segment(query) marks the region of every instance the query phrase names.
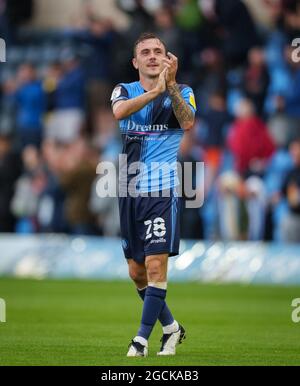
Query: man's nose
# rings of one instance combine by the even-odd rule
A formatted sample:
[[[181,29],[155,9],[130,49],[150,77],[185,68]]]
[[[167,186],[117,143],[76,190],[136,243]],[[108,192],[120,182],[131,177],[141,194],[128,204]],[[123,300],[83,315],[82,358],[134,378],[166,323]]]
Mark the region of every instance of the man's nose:
[[[156,60],[156,55],[154,51],[152,52],[151,52],[150,56],[150,60]]]

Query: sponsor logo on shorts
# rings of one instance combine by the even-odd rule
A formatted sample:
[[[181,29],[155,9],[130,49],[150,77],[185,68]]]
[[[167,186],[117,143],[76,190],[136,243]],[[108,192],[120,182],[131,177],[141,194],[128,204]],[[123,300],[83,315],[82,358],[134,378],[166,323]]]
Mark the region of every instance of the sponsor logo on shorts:
[[[166,239],[162,238],[158,239],[154,239],[150,241],[150,244],[165,243],[166,243]]]

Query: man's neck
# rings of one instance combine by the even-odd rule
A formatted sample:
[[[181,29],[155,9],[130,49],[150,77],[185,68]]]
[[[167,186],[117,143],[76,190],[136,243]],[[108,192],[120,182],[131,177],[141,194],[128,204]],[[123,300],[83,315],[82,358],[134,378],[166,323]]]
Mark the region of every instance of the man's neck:
[[[141,76],[140,78],[140,82],[142,86],[145,91],[150,91],[156,87],[158,81],[158,77],[156,78],[146,78]]]

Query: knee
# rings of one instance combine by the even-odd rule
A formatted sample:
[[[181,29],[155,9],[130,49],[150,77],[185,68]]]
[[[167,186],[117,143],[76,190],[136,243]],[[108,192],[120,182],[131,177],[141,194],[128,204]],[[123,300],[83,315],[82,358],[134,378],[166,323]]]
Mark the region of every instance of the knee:
[[[158,259],[156,259],[147,263],[146,265],[148,280],[150,282],[155,282],[153,283],[161,282],[165,282],[166,280],[166,273],[164,267],[164,265],[162,261]]]
[[[139,286],[146,286],[147,284],[147,277],[146,272],[147,271],[134,268],[129,268],[129,275],[132,280]]]

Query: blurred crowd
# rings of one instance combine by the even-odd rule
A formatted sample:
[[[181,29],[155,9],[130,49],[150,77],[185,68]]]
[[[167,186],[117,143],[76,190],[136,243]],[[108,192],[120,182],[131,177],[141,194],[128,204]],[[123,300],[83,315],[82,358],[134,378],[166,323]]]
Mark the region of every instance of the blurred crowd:
[[[200,209],[182,209],[182,238],[217,240],[270,240],[292,242],[300,242],[300,53],[298,59],[292,41],[300,36],[300,0],[259,0],[270,18],[267,25],[256,19],[242,0],[115,0],[116,6],[128,16],[130,22],[126,30],[119,30],[116,19],[101,18],[101,11],[88,6],[83,8],[81,17],[68,27],[54,31],[22,29],[10,19],[6,0],[0,0],[0,35],[8,37],[7,62],[0,65],[0,232],[36,233],[41,232],[63,232],[74,234],[115,236],[119,234],[117,199],[99,198],[96,191],[98,177],[96,170],[99,161],[110,161],[116,164],[122,147],[117,123],[111,114],[110,95],[116,83],[137,81],[137,74],[131,65],[132,47],[139,34],[145,31],[154,31],[180,59],[178,82],[188,84],[194,89],[198,108],[195,128],[184,136],[179,156],[181,162],[205,162],[205,185],[196,173],[191,176],[195,188],[205,190],[205,203]]]

